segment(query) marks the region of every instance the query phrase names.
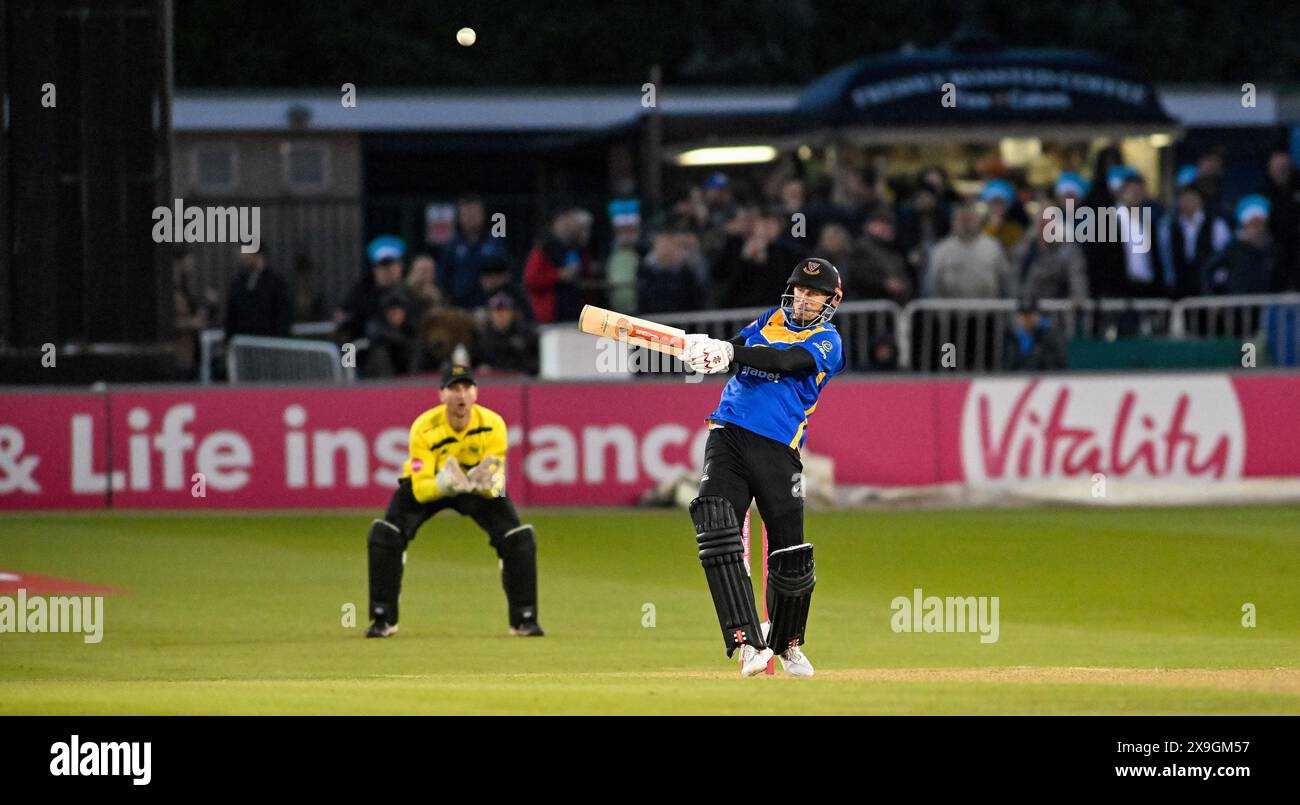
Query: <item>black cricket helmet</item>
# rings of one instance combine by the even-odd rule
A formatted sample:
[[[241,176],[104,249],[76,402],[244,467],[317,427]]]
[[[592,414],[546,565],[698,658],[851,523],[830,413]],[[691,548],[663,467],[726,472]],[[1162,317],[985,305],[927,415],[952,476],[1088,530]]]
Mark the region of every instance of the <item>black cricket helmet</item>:
[[[838,269],[826,259],[813,257],[800,261],[792,271],[782,298],[782,307],[786,315],[787,324],[797,329],[818,326],[830,320],[843,298],[842,286]],[[810,322],[798,325],[793,318],[794,291],[795,286],[808,287],[830,295],[830,299],[822,303],[822,311]]]

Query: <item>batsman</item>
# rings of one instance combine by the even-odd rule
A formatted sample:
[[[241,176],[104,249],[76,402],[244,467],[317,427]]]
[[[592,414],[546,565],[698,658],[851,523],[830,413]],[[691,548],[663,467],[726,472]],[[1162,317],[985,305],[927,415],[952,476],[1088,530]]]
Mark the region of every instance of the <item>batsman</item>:
[[[779,306],[769,309],[728,341],[699,334],[687,335],[683,359],[697,372],[712,374],[735,370],[711,415],[699,493],[690,505],[701,562],[716,609],[728,657],[738,650],[742,678],[761,673],[776,652],[786,673],[811,677],[815,670],[802,650],[813,589],[816,581],[812,544],[803,541],[804,492],[800,451],[807,435],[808,422],[828,381],[846,367],[841,338],[830,321],[843,297],[839,271],[826,259],[810,258],[798,263],[789,278]],[[769,537],[766,599],[769,622],[759,624],[750,577],[743,555],[741,521],[755,500]]]
[[[448,509],[471,518],[487,535],[500,560],[501,577],[507,602],[511,636],[543,636],[537,617],[536,539],[532,525],[521,524],[513,503],[505,493],[506,424],[500,415],[476,403],[478,388],[468,367],[450,366],[443,372],[439,405],[422,413],[410,429],[410,453],[383,518],[373,521],[368,538],[370,615],[374,621],[365,635],[369,638],[386,638],[398,630],[398,603],[407,547],[422,524],[437,513]]]

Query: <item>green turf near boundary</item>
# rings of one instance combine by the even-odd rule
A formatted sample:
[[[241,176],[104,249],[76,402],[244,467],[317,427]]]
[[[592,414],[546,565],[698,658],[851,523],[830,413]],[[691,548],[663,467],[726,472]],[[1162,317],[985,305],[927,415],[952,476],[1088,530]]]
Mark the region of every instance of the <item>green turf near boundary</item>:
[[[86,646],[77,635],[0,635],[0,713],[402,712],[761,713],[1300,713],[1297,690],[1120,684],[854,678],[851,669],[975,668],[1300,669],[1300,511],[1280,506],[1202,509],[1053,509],[809,514],[806,533],[816,545],[819,579],[807,653],[825,676],[811,680],[730,678],[687,516],[680,511],[528,511],[539,533],[543,640],[508,639],[495,555],[471,523],[443,513],[410,546],[399,636],[387,641],[364,641],[366,532],[372,515],[7,515],[0,523],[0,569],[70,578],[125,589],[128,595],[106,599],[104,642]],[[1000,640],[983,645],[976,634],[894,634],[890,601],[916,587],[934,595],[999,595]],[[1241,605],[1257,606],[1258,627],[1242,628]],[[358,628],[341,626],[342,606],[358,607]],[[645,604],[654,605],[655,627],[643,627]]]
[[[824,679],[810,684],[786,677],[757,678],[740,687],[740,680],[609,680],[580,677],[449,674],[434,680],[325,680],[200,682],[18,683],[0,686],[16,702],[0,704],[0,713],[197,714],[309,713],[314,714],[628,714],[862,714],[885,715],[934,714],[956,715],[1041,714],[1267,714],[1300,712],[1300,698],[1203,689],[1139,688],[1093,685],[1024,685],[988,683],[832,682]]]

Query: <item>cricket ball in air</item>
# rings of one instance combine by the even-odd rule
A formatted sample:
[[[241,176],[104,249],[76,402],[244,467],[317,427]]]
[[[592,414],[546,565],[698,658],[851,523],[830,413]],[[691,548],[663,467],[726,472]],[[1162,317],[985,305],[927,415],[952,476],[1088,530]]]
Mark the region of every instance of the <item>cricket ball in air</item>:
[[[476,40],[476,33],[472,28],[464,27],[457,31],[456,38],[459,44],[466,47],[472,46]]]

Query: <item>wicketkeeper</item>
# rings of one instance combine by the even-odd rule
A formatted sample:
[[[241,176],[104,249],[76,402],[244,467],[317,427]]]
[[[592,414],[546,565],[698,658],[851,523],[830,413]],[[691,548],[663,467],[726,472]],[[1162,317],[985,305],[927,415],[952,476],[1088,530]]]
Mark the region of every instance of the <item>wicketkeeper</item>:
[[[505,492],[506,424],[500,415],[477,404],[477,387],[469,368],[451,365],[443,373],[440,394],[442,404],[419,415],[410,429],[410,454],[383,519],[373,521],[368,538],[371,625],[365,636],[372,638],[388,637],[398,630],[398,602],[407,546],[425,521],[445,508],[470,517],[485,531],[500,560],[502,582],[507,600],[510,634],[517,636],[543,636],[537,617],[536,541],[532,525],[521,524],[513,504]]]
[[[768,310],[729,341],[717,340],[701,334],[687,335],[684,360],[701,373],[721,373],[735,366],[736,373],[725,386],[718,408],[711,414],[699,495],[689,506],[696,531],[700,557],[716,609],[729,658],[739,648],[742,677],[761,673],[776,650],[786,673],[810,677],[815,671],[802,650],[815,577],[812,545],[803,541],[804,494],[800,450],[806,438],[808,420],[829,380],[846,367],[840,336],[830,321],[843,296],[838,269],[822,258],[809,258],[795,267],[779,306]],[[767,593],[768,623],[759,625],[749,572],[743,557],[741,522],[755,499],[769,538]]]

